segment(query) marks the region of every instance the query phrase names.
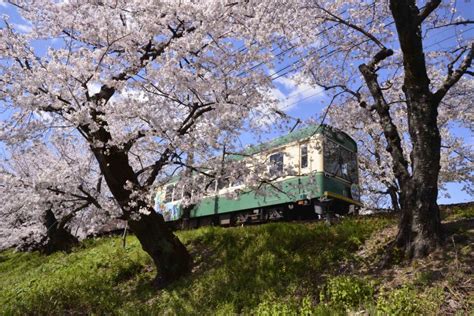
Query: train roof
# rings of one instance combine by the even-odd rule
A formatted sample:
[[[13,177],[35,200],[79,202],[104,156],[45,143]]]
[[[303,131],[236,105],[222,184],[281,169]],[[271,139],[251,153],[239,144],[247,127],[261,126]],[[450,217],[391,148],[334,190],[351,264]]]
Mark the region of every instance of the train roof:
[[[357,150],[357,144],[349,135],[342,131],[323,123],[322,125],[310,125],[293,131],[283,136],[278,137],[268,142],[253,146],[248,147],[242,154],[235,154],[234,159],[238,159],[241,157],[255,154],[275,148],[277,148],[296,141],[304,140],[318,134],[323,134],[335,141],[356,152]]]
[[[276,138],[272,140],[258,145],[250,146],[241,153],[230,154],[226,159],[236,160],[240,160],[251,155],[283,146],[296,141],[301,141],[318,134],[323,134],[340,144],[357,153],[357,144],[349,135],[344,132],[329,125],[323,124],[321,125],[310,125],[295,130],[285,135]],[[179,179],[179,175],[175,175],[168,179],[168,183],[176,181]]]

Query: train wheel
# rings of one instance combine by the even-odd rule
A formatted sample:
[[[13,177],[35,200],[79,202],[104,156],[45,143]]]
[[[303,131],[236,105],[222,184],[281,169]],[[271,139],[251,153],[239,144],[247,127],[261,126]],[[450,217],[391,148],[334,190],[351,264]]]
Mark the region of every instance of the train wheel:
[[[355,205],[351,205],[349,206],[349,210],[348,214],[357,216],[358,214],[359,216],[359,207]]]
[[[331,202],[333,201],[323,201],[319,203],[322,209],[322,214],[321,214],[325,221],[328,226],[332,225],[334,221],[334,217],[335,213],[334,207]]]

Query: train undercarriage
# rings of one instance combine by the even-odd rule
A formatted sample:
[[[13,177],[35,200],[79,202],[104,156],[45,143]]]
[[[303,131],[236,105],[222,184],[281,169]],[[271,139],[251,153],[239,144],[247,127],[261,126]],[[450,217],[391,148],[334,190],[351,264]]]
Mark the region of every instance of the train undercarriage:
[[[324,220],[330,225],[336,217],[348,215],[357,215],[359,207],[339,200],[326,198],[324,199],[302,200],[294,203],[275,205],[248,210],[244,210],[220,214],[192,218],[184,216],[179,220],[174,222],[170,222],[175,229],[192,229],[204,226],[221,226],[225,227],[236,226],[240,226],[280,221]]]

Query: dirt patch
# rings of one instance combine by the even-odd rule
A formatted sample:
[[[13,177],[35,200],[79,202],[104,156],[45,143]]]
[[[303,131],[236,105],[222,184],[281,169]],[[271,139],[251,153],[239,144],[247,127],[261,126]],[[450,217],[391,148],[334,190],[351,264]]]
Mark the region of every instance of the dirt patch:
[[[445,244],[425,258],[403,261],[388,267],[381,268],[380,263],[383,259],[387,244],[396,237],[397,229],[396,224],[386,228],[368,240],[357,252],[355,261],[344,267],[345,273],[371,278],[378,281],[379,287],[389,291],[407,285],[414,287],[421,293],[434,288],[440,289],[443,293],[444,299],[441,303],[440,314],[468,314],[474,310],[474,284],[473,280],[474,264],[474,218],[456,220],[448,220],[443,223],[446,234]]]

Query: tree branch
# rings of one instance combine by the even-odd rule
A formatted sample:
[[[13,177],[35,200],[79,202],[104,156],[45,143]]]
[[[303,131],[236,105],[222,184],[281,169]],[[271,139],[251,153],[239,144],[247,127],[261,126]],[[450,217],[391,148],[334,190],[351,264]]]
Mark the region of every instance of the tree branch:
[[[215,178],[215,175],[211,174],[201,170],[200,168],[190,165],[184,162],[180,159],[177,161],[173,161],[173,164],[176,164],[180,166],[184,167],[188,170],[196,172],[210,178]]]
[[[214,109],[210,104],[199,105],[198,103],[194,103],[192,109],[186,118],[185,118],[177,132],[181,136],[186,134],[191,127],[195,124],[196,119],[208,112]],[[151,168],[152,170],[150,175],[145,182],[145,186],[149,186],[153,184],[159,172],[163,167],[171,156],[172,152],[171,147],[168,147],[161,156],[159,160],[156,161]]]
[[[465,25],[474,24],[474,21],[472,20],[463,20],[465,21],[460,21],[452,22],[445,24],[437,26],[432,27],[431,29],[443,28],[444,27],[460,25]]]
[[[434,93],[434,97],[437,102],[440,102],[447,93],[451,87],[455,85],[465,73],[468,73],[468,70],[472,63],[474,56],[474,42],[469,46],[471,46],[468,53],[463,61],[459,67],[459,68],[452,72],[452,66],[451,64],[448,66],[448,75],[445,80],[441,87]]]
[[[168,146],[158,160],[151,166],[151,170],[152,170],[150,174],[146,180],[144,184],[145,186],[149,186],[153,184],[159,172],[167,162],[171,155],[171,150]]]
[[[127,80],[133,75],[140,72],[141,69],[161,55],[165,50],[172,42],[175,39],[181,38],[186,32],[191,32],[195,30],[195,27],[191,27],[186,29],[180,30],[176,30],[172,32],[173,34],[170,39],[166,42],[161,43],[157,46],[154,46],[151,40],[143,47],[144,51],[140,58],[140,62],[138,66],[133,66],[116,75],[112,77],[112,80],[117,81],[122,81]],[[106,103],[112,96],[115,92],[115,88],[106,85],[102,85],[100,91],[91,97],[92,100],[105,100]]]
[[[344,19],[338,16],[326,9],[318,5],[317,5],[319,9],[320,9],[333,18],[327,18],[328,21],[331,21],[343,24],[357,31],[373,41],[373,42],[381,48],[385,48],[385,47],[382,42],[381,42],[372,34],[368,32],[362,28],[356,25],[351,23],[346,19]]]
[[[387,149],[390,153],[394,162],[394,171],[398,179],[406,180],[409,178],[408,165],[403,153],[400,136],[398,130],[391,117],[388,105],[384,97],[383,92],[378,82],[375,67],[379,62],[393,54],[394,51],[384,48],[378,52],[368,64],[363,64],[359,66],[359,69],[362,74],[372,96],[375,102],[374,107],[380,118],[380,122],[386,139],[388,144]]]
[[[441,0],[432,0],[428,2],[427,2],[422,11],[419,13],[418,18],[418,24],[421,24],[437,7],[441,4]]]
[[[75,215],[77,213],[90,205],[90,203],[88,200],[86,203],[78,207],[72,211],[68,214],[61,218],[61,220],[55,222],[59,223],[58,224],[58,228],[64,228],[64,227]]]

